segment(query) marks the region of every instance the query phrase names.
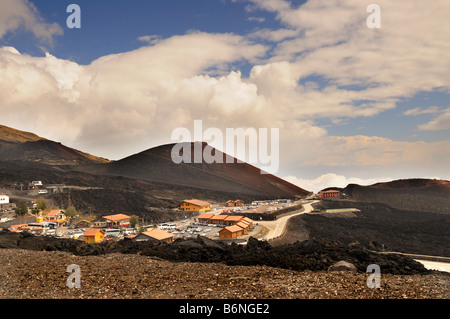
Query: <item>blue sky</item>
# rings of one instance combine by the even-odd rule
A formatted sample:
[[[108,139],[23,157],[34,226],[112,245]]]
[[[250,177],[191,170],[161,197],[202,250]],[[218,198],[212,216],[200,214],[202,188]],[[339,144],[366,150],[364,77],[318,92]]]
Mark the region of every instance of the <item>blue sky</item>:
[[[0,5],[0,72],[4,75],[0,83],[0,94],[2,98],[3,124],[30,131],[99,156],[116,159],[171,141],[170,132],[179,127],[191,127],[194,119],[202,119],[205,127],[216,127],[224,130],[228,127],[280,128],[280,168],[277,175],[311,190],[353,182],[365,184],[399,178],[425,177],[450,178],[450,73],[449,42],[450,24],[445,13],[450,10],[448,1],[439,0],[429,4],[418,0],[378,1],[381,11],[381,29],[371,29],[366,26],[368,0],[317,0],[299,1],[277,0],[186,0],[155,1],[133,0],[3,0]],[[66,7],[72,3],[81,6],[81,29],[68,29]]]
[[[248,3],[244,2],[233,2],[229,0],[192,0],[188,1],[178,0],[163,1],[135,0],[81,0],[77,1],[47,0],[34,0],[33,2],[45,20],[55,22],[62,26],[66,25],[66,20],[69,15],[66,11],[67,6],[72,3],[78,4],[82,12],[82,29],[70,29],[64,26],[64,35],[56,37],[54,45],[47,47],[53,54],[61,58],[70,59],[81,64],[87,64],[100,57],[108,54],[124,52],[136,49],[142,46],[142,42],[137,39],[145,35],[153,35],[165,38],[175,35],[181,35],[191,30],[203,31],[213,33],[227,33],[246,34],[257,28],[259,23],[255,18],[264,18],[266,27],[271,27],[279,24],[274,18],[273,14],[260,10],[247,11]],[[17,44],[17,48],[35,54],[42,54],[41,44],[33,40],[30,33],[28,37],[11,37],[9,44]]]

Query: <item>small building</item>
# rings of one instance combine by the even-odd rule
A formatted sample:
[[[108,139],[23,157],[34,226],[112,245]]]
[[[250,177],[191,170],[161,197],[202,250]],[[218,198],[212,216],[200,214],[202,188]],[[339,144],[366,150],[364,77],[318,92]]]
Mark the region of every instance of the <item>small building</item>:
[[[243,229],[244,233],[245,234],[249,232],[250,228],[249,224],[243,221],[241,221],[235,224],[235,225]]]
[[[164,242],[169,243],[173,242],[175,235],[160,229],[153,229],[149,231],[147,231],[141,232],[141,233],[135,236],[134,236],[132,240],[137,241],[147,241]]]
[[[230,200],[226,202],[225,206],[228,207],[233,207],[244,206],[244,202],[239,199],[235,199],[237,200]]]
[[[106,221],[107,227],[128,227],[130,226],[130,222],[129,220],[131,217],[127,215],[123,214],[114,214],[116,215],[111,215],[103,216],[103,219]]]
[[[212,224],[221,225],[225,224],[224,223],[223,221],[229,216],[227,215],[216,215],[212,217],[211,218],[210,220]]]
[[[46,216],[46,220],[49,221],[53,222],[57,222],[60,224],[64,223],[66,220],[66,215],[65,215],[63,210],[57,209],[53,210],[51,210]]]
[[[177,206],[178,210],[185,211],[197,211],[202,212],[211,210],[211,206],[212,204],[208,202],[200,200],[193,199],[191,200],[185,200]]]
[[[231,225],[233,226],[228,226],[224,228],[219,231],[219,237],[222,238],[236,238],[244,234],[244,230],[240,227],[236,225]]]
[[[0,203],[1,205],[5,204],[9,204],[9,196],[4,194],[1,194],[0,197]]]
[[[105,236],[105,232],[101,229],[92,228],[87,230],[86,230],[83,235],[84,237],[84,241],[88,243],[95,243],[104,240]]]
[[[223,220],[223,224],[226,225],[230,226],[235,224],[241,221],[244,217],[242,216],[228,216]]]
[[[33,181],[29,184],[28,189],[30,190],[34,190],[39,189],[43,187],[43,185],[42,181]]]
[[[77,227],[82,228],[88,228],[93,224],[88,220],[85,219],[78,221],[76,224]],[[106,222],[105,225],[106,227]]]
[[[247,217],[244,217],[241,221],[245,222],[249,225],[249,229],[252,229],[253,227],[253,220]]]
[[[210,221],[213,216],[215,215],[213,214],[203,214],[199,215],[197,219],[198,219],[198,222],[203,223],[208,223],[212,222]]]

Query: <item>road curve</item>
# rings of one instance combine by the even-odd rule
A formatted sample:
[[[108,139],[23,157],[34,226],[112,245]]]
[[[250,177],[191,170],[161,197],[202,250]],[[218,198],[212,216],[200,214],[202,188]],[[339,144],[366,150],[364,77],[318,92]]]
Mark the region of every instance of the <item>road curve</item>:
[[[263,239],[270,240],[281,236],[284,234],[287,222],[291,218],[295,216],[310,212],[313,210],[312,203],[303,204],[303,209],[298,210],[294,211],[290,214],[279,218],[273,221],[259,221],[258,224],[265,227],[267,230],[267,232]]]

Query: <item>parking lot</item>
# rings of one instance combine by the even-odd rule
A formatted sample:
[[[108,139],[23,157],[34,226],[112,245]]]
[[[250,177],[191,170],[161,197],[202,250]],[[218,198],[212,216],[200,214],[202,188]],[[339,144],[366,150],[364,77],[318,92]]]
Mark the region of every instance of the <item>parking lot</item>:
[[[158,228],[162,229],[173,234],[177,237],[182,238],[186,238],[197,237],[198,235],[207,237],[212,238],[219,238],[219,231],[224,227],[218,225],[212,224],[208,224],[200,223],[192,219],[187,219],[172,223],[165,223],[158,225]]]

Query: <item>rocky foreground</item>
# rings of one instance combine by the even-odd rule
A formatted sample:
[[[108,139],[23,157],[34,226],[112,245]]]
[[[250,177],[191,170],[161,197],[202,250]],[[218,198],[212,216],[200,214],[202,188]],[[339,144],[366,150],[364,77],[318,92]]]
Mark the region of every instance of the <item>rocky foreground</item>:
[[[403,275],[381,274],[381,288],[367,288],[367,279],[369,274],[345,271],[330,272],[324,271],[296,271],[265,266],[229,266],[223,263],[206,263],[172,262],[148,256],[115,253],[97,256],[77,256],[67,252],[51,251],[33,251],[18,249],[0,249],[0,298],[53,299],[80,298],[111,299],[115,298],[178,299],[213,299],[222,298],[245,299],[256,298],[260,299],[275,298],[290,299],[294,298],[311,299],[329,298],[352,299],[413,298],[417,299],[428,298],[438,299],[449,298],[450,277],[442,274],[432,273],[424,275]],[[77,264],[80,270],[80,288],[68,288],[67,283],[75,283],[71,273],[66,272],[68,265]]]
[[[80,241],[7,232],[3,231],[0,235],[0,298],[32,299],[36,298],[65,299],[79,298],[136,299],[214,299],[230,298],[237,299],[318,299],[325,298],[358,299],[406,298],[421,299],[425,298],[446,299],[450,298],[450,274],[428,271],[420,263],[401,255],[384,255],[370,250],[359,244],[342,245],[338,242],[310,240],[287,245],[275,246],[250,238],[246,246],[220,244],[204,237],[199,237],[187,240],[177,240],[171,244],[164,244],[126,240],[116,241],[110,240],[97,244],[88,244]],[[377,264],[381,271],[381,288],[369,288],[366,281],[372,274],[367,273],[367,266]],[[69,288],[66,283],[76,284],[75,273],[66,272],[70,264],[79,269],[80,288]],[[349,271],[330,271],[337,262],[344,261],[352,264],[353,269]]]

